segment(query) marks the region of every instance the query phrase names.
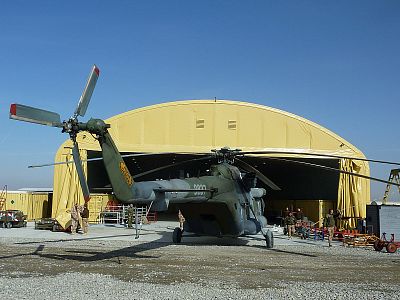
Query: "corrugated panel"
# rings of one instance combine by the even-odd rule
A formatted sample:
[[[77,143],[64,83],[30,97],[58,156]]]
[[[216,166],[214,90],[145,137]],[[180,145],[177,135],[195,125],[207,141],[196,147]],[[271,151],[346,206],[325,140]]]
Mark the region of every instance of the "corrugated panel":
[[[91,198],[88,204],[89,214],[89,222],[92,223],[99,223],[100,219],[100,213],[105,210],[104,209],[106,206],[108,201],[112,200],[116,200],[115,199],[112,195],[98,194],[91,194]]]
[[[380,208],[379,212],[380,230],[380,234],[381,234],[386,231],[386,236],[389,240],[390,234],[394,233],[395,234],[395,238],[396,240],[400,240],[400,206],[388,206],[382,205]]]

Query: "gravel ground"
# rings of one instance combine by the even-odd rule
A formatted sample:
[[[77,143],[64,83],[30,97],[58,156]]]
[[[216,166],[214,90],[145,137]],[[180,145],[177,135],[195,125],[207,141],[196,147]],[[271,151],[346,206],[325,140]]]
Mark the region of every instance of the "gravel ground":
[[[343,247],[340,242],[329,248],[325,242],[303,241],[296,238],[289,240],[276,231],[275,248],[269,250],[264,248],[264,241],[260,238],[221,239],[185,237],[180,245],[170,244],[171,230],[174,225],[167,222],[160,222],[144,228],[142,236],[136,240],[130,231],[117,227],[92,226],[88,236],[33,230],[29,228],[0,230],[0,246],[2,250],[0,257],[0,289],[15,299],[106,299],[123,297],[130,299],[294,299],[306,297],[329,299],[400,299],[399,289],[400,277],[400,249],[394,254],[374,251],[370,248]]]

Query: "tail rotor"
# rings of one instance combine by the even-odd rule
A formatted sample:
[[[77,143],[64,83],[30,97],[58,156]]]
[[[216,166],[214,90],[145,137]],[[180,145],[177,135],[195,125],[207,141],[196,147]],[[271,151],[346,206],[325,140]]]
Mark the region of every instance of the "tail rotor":
[[[75,111],[71,118],[66,121],[61,122],[60,115],[57,113],[20,104],[11,104],[10,111],[10,118],[16,120],[39,124],[54,127],[62,128],[62,133],[68,133],[73,143],[72,153],[77,172],[85,201],[88,202],[90,198],[89,190],[82,164],[79,152],[79,147],[76,138],[79,132],[87,129],[87,123],[80,123],[78,120],[78,116],[85,116],[91,98],[99,76],[100,72],[99,68],[95,65],[93,65],[84,90],[80,98]]]

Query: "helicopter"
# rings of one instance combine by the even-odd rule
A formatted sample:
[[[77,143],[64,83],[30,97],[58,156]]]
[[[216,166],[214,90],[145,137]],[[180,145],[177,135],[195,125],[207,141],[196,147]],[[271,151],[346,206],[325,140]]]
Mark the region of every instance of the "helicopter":
[[[279,191],[280,187],[252,166],[239,158],[248,154],[271,154],[263,151],[245,152],[227,147],[211,150],[211,155],[193,159],[198,161],[213,158],[218,162],[210,166],[208,175],[189,178],[135,182],[121,154],[118,150],[108,130],[111,126],[100,119],[91,119],[86,122],[79,122],[78,117],[84,117],[100,73],[99,69],[95,64],[91,71],[86,85],[74,113],[69,119],[62,121],[58,113],[19,104],[11,104],[10,111],[11,119],[55,127],[68,134],[73,143],[72,154],[85,202],[90,201],[90,194],[80,155],[77,140],[78,133],[84,131],[88,132],[94,136],[100,145],[103,163],[109,178],[114,195],[119,202],[124,204],[143,205],[149,205],[152,211],[166,211],[170,204],[177,204],[185,219],[183,229],[176,227],[173,232],[171,240],[175,243],[180,243],[184,232],[200,235],[223,237],[236,237],[261,233],[264,237],[267,248],[274,248],[274,237],[272,231],[267,228],[267,221],[264,214],[266,189],[257,187],[257,179],[273,190]],[[374,180],[374,178],[331,168],[331,171],[341,172]],[[154,172],[177,165],[159,167],[150,172]],[[312,167],[319,167],[324,168],[324,166],[308,164]],[[292,161],[296,163],[305,163]]]
[[[271,231],[265,228],[267,222],[263,214],[264,203],[262,198],[266,193],[265,189],[255,187],[255,173],[247,173],[243,176],[237,167],[232,165],[237,150],[232,150],[225,148],[213,151],[220,162],[210,167],[211,175],[193,178],[135,182],[133,178],[107,129],[111,127],[100,119],[90,119],[87,123],[78,122],[78,116],[84,117],[100,72],[97,66],[93,66],[85,88],[74,113],[68,120],[61,122],[60,115],[56,113],[19,104],[11,104],[10,111],[10,118],[18,120],[61,128],[63,133],[68,133],[73,143],[72,153],[85,202],[90,200],[89,190],[79,153],[79,147],[76,139],[79,132],[86,131],[95,136],[101,147],[103,161],[114,193],[118,201],[124,204],[150,204],[153,211],[166,211],[170,203],[178,204],[186,220],[184,227],[184,231],[202,235],[227,236],[234,237],[262,232],[265,237],[267,248],[273,248],[273,235]],[[177,243],[181,241],[183,230],[177,227],[173,233],[173,242]],[[274,189],[280,189],[273,182],[260,174],[261,179]]]

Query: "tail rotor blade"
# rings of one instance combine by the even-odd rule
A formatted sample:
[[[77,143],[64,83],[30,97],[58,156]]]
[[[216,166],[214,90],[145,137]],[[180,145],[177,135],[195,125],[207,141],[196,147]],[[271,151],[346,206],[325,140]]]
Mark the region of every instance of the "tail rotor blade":
[[[89,76],[86,86],[80,98],[78,105],[74,114],[74,117],[77,117],[78,115],[83,117],[85,114],[89,103],[96,84],[100,72],[99,68],[95,65],[94,65]]]
[[[89,189],[87,184],[86,177],[83,170],[82,163],[79,152],[79,149],[76,141],[74,141],[74,146],[72,149],[73,158],[74,160],[79,179],[83,194],[85,202],[85,203],[89,201],[90,200],[90,196]]]
[[[56,113],[24,105],[18,104],[11,104],[10,109],[10,119],[12,119],[44,125],[56,127],[62,127],[63,125],[61,122],[60,115]]]

